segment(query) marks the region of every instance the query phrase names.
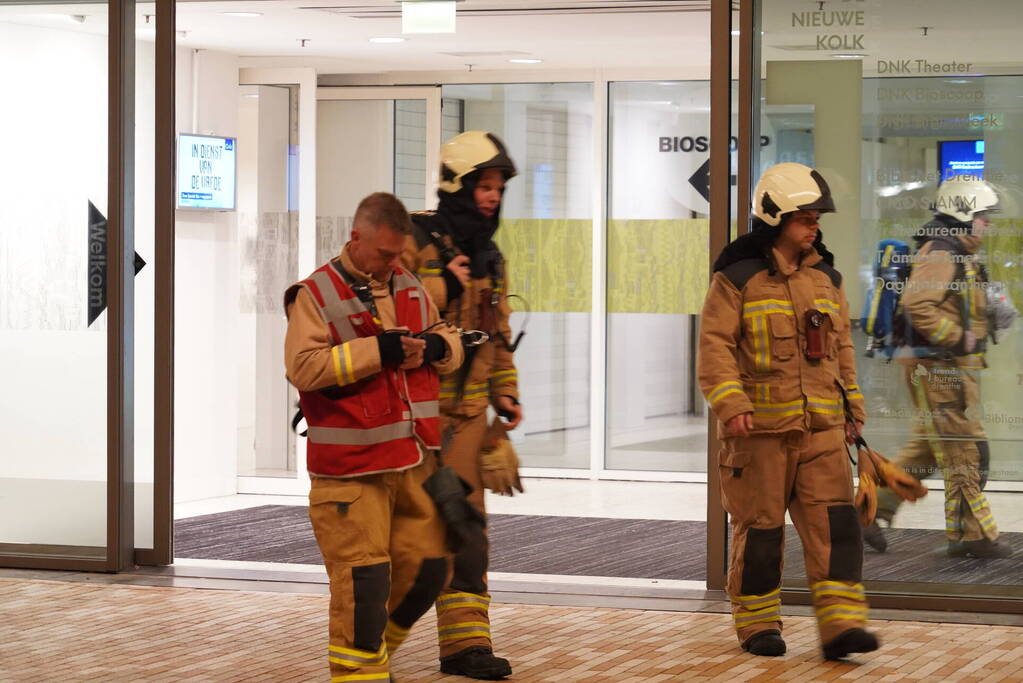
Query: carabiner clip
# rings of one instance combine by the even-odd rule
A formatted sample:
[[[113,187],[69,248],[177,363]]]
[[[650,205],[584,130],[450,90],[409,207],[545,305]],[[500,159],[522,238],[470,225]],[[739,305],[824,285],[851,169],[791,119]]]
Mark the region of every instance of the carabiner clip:
[[[459,329],[463,345],[467,347],[473,347],[481,345],[487,342],[490,338],[488,333],[480,330],[467,330]]]

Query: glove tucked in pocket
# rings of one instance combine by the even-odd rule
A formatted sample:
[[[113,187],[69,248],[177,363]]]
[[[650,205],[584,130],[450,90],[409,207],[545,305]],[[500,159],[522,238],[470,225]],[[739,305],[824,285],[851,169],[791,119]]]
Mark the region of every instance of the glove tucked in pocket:
[[[480,545],[486,523],[485,518],[466,498],[472,490],[471,486],[459,477],[451,467],[441,466],[423,482],[423,487],[434,502],[447,529],[449,542],[453,551],[457,552],[463,547]]]

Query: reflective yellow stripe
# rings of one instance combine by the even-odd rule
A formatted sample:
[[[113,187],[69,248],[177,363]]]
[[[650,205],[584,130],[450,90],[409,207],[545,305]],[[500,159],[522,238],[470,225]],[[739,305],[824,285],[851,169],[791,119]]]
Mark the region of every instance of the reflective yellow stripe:
[[[748,626],[756,623],[781,622],[781,615],[779,610],[771,614],[762,616],[746,618],[740,618],[733,616],[733,624],[738,627],[743,626]]]
[[[492,373],[490,380],[493,383],[499,383],[503,381],[506,381],[517,378],[517,370],[513,369],[509,370],[504,370]]]
[[[866,605],[856,605],[841,603],[843,604],[835,604],[816,609],[815,612],[819,618],[838,612],[846,612],[866,615],[868,608]]]
[[[818,621],[821,625],[841,620],[848,621],[852,621],[867,622],[867,614],[841,613],[837,613],[831,615],[819,618]]]
[[[348,379],[347,383],[351,383],[355,381],[354,372],[354,365],[353,363],[350,345],[346,343],[343,347],[343,355],[342,374]]]
[[[865,600],[865,589],[862,583],[849,584],[841,582],[828,580],[813,583],[811,590],[815,595],[819,595],[822,591],[829,590],[835,590],[851,592],[858,600]]]
[[[421,276],[436,276],[441,275],[443,269],[439,268],[421,268],[417,270],[417,274]]]
[[[743,303],[743,313],[744,317],[750,317],[772,313],[778,313],[790,315],[794,315],[792,302],[788,300],[766,299]]]
[[[488,610],[489,605],[485,602],[473,600],[461,600],[463,601],[447,603],[443,605],[437,604],[438,613],[442,613],[456,609],[463,608],[479,608],[485,611]]]
[[[384,634],[385,644],[388,651],[393,654],[400,646],[409,634],[410,630],[399,626],[389,619]]]
[[[918,409],[924,412],[924,425],[928,435],[928,440],[936,460],[939,467],[944,467],[944,463],[945,459],[941,440],[938,436],[936,428],[934,424],[933,417],[928,397],[925,389],[922,383],[917,383],[915,387]],[[948,504],[946,501],[946,508]]]
[[[952,323],[948,318],[943,318],[937,331],[930,336],[931,342],[938,343],[945,339],[952,328]]]
[[[439,641],[444,642],[454,640],[462,640],[472,638],[485,638],[489,639],[491,635],[489,631],[472,631],[468,632],[449,635],[443,635],[438,637]]]
[[[865,600],[865,596],[862,591],[858,592],[850,588],[844,589],[829,588],[813,592],[816,598],[828,596],[840,597],[854,600],[863,601]]]
[[[841,310],[839,304],[829,299],[815,299],[814,302],[815,306],[819,309],[830,314],[840,315]]]
[[[742,386],[740,382],[736,381],[727,381],[718,385],[708,394],[707,399],[712,405],[716,403],[724,397],[730,394],[737,393],[742,394]]]
[[[346,648],[329,644],[328,648],[329,652],[339,654],[352,656],[362,658],[377,658],[382,657],[386,658],[386,652],[382,644],[376,653],[365,650]]]
[[[874,328],[880,301],[883,290],[883,280],[875,280],[873,296],[871,300],[871,305],[867,320],[866,333],[874,335]],[[892,254],[894,250],[894,245],[888,245],[885,249],[882,259],[881,267],[883,268],[888,266]]]
[[[489,630],[489,622],[471,621],[469,622],[458,622],[450,624],[443,624],[445,625],[438,624],[438,631],[443,633],[451,630],[469,627],[477,627]]]
[[[332,357],[335,374],[336,383],[340,386],[347,384],[343,376],[340,356],[339,352],[341,347],[340,345],[336,345],[331,348],[331,357]]]
[[[767,332],[767,325],[766,318],[762,316],[757,316],[752,319],[752,326],[754,334],[755,365],[758,370],[765,371],[770,370],[770,339]]]
[[[780,600],[780,587],[765,594],[759,595],[738,595],[732,596],[731,600],[744,606],[753,603],[763,602],[764,601],[773,598]]]
[[[802,414],[804,412],[802,400],[779,403],[753,402],[755,417],[784,417]]]
[[[822,414],[836,415],[840,415],[844,413],[841,399],[826,399],[814,397],[807,397],[807,409],[811,412]]]
[[[452,592],[444,594],[435,601],[439,605],[443,605],[452,602],[464,600],[468,599],[481,601],[487,603],[491,603],[491,598],[486,596],[464,592]]]

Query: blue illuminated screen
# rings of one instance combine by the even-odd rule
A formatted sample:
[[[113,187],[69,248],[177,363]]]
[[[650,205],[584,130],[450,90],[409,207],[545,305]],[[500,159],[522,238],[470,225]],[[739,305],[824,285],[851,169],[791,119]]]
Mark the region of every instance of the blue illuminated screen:
[[[983,140],[960,140],[956,141],[939,141],[938,149],[939,170],[943,181],[955,176],[969,176],[982,177],[984,170],[984,156],[985,144]]]

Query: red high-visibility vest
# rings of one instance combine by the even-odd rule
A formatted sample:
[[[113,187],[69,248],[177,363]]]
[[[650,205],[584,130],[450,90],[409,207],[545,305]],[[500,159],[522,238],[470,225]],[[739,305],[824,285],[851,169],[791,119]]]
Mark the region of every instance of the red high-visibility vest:
[[[388,368],[352,384],[299,393],[301,407],[308,425],[307,469],[312,474],[343,476],[407,469],[421,462],[421,452],[416,439],[427,449],[440,448],[438,399],[439,389],[438,374],[431,364],[425,363],[414,370]],[[335,346],[361,337],[377,336],[383,331],[370,312],[336,269],[341,266],[332,262],[318,268],[309,278],[292,286],[307,288],[329,329]],[[415,334],[427,326],[428,295],[418,279],[397,268],[392,275],[392,288],[398,326],[405,326]]]

